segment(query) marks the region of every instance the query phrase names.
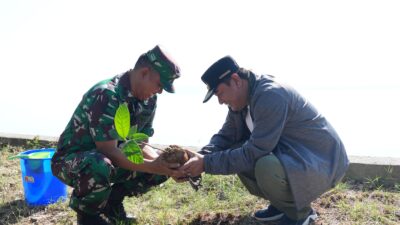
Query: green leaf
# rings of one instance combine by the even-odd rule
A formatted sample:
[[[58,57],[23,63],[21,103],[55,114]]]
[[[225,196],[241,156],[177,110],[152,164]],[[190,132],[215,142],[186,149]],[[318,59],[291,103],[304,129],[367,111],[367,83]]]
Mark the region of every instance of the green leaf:
[[[129,131],[128,138],[131,139],[132,139],[134,134],[137,133],[137,125],[135,125],[131,127]]]
[[[124,146],[122,149],[123,153],[127,156],[128,160],[136,164],[140,164],[144,162],[142,151],[139,145],[133,140],[129,140]]]
[[[129,110],[127,104],[123,103],[125,104],[120,104],[116,112],[116,114],[114,120],[115,127],[119,136],[125,140],[128,135],[130,128],[130,115]]]
[[[140,142],[148,140],[149,137],[147,137],[149,136],[143,133],[136,133],[132,135],[133,136],[129,138],[132,139],[138,143],[140,143]]]
[[[133,140],[128,140],[130,141],[127,141],[124,145],[122,149],[123,153],[127,155],[127,154],[131,154],[135,152],[141,152],[141,149],[139,145]]]
[[[126,157],[132,162],[136,164],[142,164],[144,161],[143,155],[139,154],[133,154]]]

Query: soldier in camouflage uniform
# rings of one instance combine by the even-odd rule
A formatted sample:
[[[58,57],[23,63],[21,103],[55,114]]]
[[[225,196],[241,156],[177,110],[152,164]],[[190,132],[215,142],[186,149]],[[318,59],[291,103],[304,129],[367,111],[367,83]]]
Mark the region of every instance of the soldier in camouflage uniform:
[[[114,117],[119,104],[127,103],[131,114],[131,125],[137,125],[138,131],[152,136],[154,132],[152,124],[156,109],[157,93],[162,93],[163,89],[170,93],[174,93],[173,81],[180,76],[179,68],[160,47],[156,47],[140,56],[134,68],[124,73],[100,82],[95,85],[85,94],[64,131],[59,139],[57,150],[52,159],[52,168],[53,174],[66,184],[74,188],[70,201],[70,207],[77,212],[78,224],[109,224],[99,215],[103,213],[111,222],[122,221],[130,221],[124,210],[122,202],[124,197],[136,195],[144,192],[152,186],[162,183],[170,176],[175,178],[184,176],[172,168],[179,166],[167,164],[161,160],[156,151],[150,147],[142,145],[145,160],[144,164],[132,164],[118,148],[118,137],[114,124]]]

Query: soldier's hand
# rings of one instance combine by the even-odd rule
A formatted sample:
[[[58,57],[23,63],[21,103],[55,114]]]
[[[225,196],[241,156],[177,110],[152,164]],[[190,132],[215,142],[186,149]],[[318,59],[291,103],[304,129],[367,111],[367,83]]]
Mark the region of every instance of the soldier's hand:
[[[164,160],[163,159],[160,155],[153,161],[156,163],[160,165],[161,166],[171,169],[176,169],[180,167],[180,164],[178,163],[169,163]]]
[[[157,151],[151,147],[147,145],[144,145],[144,147],[142,149],[144,157],[144,158],[152,160],[157,158],[159,155]]]
[[[204,156],[194,152],[191,152],[195,155],[189,159],[183,166],[179,168],[179,172],[180,171],[188,176],[192,177],[199,176],[204,170],[204,162],[203,160]]]
[[[169,163],[165,162],[160,156],[153,160],[152,163],[153,165],[158,174],[162,174],[167,175],[173,177],[184,177],[185,175],[183,171],[177,170],[177,168],[181,166],[180,165],[179,163]]]

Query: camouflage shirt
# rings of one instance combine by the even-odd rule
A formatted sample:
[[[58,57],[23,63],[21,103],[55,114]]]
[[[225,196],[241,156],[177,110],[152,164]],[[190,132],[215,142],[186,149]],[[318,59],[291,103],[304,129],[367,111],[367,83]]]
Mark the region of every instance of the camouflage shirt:
[[[87,151],[95,149],[95,141],[101,141],[116,140],[118,137],[114,124],[114,117],[117,109],[120,104],[127,103],[130,111],[131,119],[131,126],[138,125],[138,131],[146,134],[151,137],[154,132],[152,125],[155,113],[157,97],[156,95],[145,101],[141,101],[133,97],[130,91],[130,85],[128,72],[100,82],[93,86],[83,97],[64,131],[59,138],[57,150],[59,156],[74,152]]]

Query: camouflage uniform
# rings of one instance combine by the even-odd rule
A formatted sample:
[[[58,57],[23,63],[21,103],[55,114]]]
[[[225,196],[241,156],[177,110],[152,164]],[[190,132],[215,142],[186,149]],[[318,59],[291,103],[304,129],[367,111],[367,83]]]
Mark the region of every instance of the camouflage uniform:
[[[101,141],[116,140],[118,137],[114,125],[114,116],[119,105],[123,103],[127,103],[131,114],[131,125],[137,125],[139,132],[145,133],[149,136],[153,135],[152,123],[155,114],[157,97],[156,95],[145,101],[140,101],[133,97],[130,91],[129,73],[125,73],[104,81],[100,82],[94,86],[84,95],[82,100],[76,109],[70,121],[61,136],[58,143],[57,151],[52,159],[52,173],[66,184],[74,188],[70,201],[70,207],[77,211],[81,211],[88,214],[94,214],[98,213],[105,207],[113,187],[119,187],[118,194],[130,196],[145,192],[150,187],[164,182],[167,178],[163,176],[130,171],[113,166],[111,162],[107,157],[96,150],[95,141]]]

